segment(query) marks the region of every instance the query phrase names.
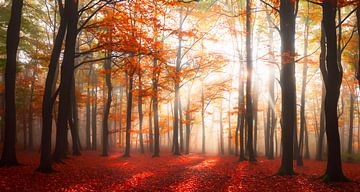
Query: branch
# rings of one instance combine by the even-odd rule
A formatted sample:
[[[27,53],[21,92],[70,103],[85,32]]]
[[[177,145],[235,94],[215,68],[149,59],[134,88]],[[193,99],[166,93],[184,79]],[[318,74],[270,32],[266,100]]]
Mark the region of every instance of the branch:
[[[345,49],[350,42],[355,32],[357,27],[355,26],[353,29],[351,34],[349,38],[343,47],[341,48],[340,53],[342,54]]]
[[[280,10],[276,8],[270,4],[264,1],[265,0],[260,0],[261,2],[270,7],[277,12],[280,13]]]
[[[337,28],[341,26],[339,25],[342,25],[353,13],[357,11],[358,7],[357,7],[349,13],[340,23],[337,23],[339,24],[335,27]]]
[[[323,6],[323,3],[316,2],[311,0],[305,0],[308,2],[316,5]]]
[[[316,50],[311,53],[296,60],[295,59],[295,63],[296,63],[302,60],[303,59],[308,57],[316,53],[321,47],[318,47]]]

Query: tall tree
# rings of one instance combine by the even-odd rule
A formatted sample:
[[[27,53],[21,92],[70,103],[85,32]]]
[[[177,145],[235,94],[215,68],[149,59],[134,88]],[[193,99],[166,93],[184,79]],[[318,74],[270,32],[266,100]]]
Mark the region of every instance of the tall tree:
[[[64,56],[63,61],[61,67],[61,76],[59,90],[59,99],[58,116],[56,137],[56,141],[55,150],[53,156],[53,161],[60,161],[67,156],[66,151],[66,146],[67,140],[66,140],[68,125],[67,127],[68,113],[70,105],[70,89],[74,76],[74,68],[75,48],[77,36],[78,12],[78,1],[67,0],[65,8],[64,13],[69,16],[69,20],[68,20],[66,37],[65,44]]]
[[[103,130],[102,147],[102,156],[108,156],[108,151],[109,143],[108,145],[109,137],[109,125],[108,127],[109,116],[112,99],[112,92],[111,73],[111,59],[106,59],[104,64],[105,74],[105,78],[107,91],[107,95],[106,102],[104,110],[102,126]],[[107,51],[107,57],[111,57],[109,56],[113,53],[110,51],[111,50]]]
[[[41,155],[39,168],[37,170],[41,172],[52,172],[51,161],[52,163],[51,152],[51,138],[52,130],[53,108],[56,96],[54,94],[54,90],[53,86],[56,81],[55,77],[57,72],[58,64],[66,31],[68,19],[68,15],[64,13],[64,8],[62,3],[63,2],[59,0],[58,2],[59,12],[61,17],[60,22],[59,28],[55,38],[50,60],[50,63],[48,67],[48,71],[46,79],[42,105],[42,123],[41,146]]]
[[[246,66],[247,70],[246,91],[246,123],[248,131],[247,148],[247,149],[249,153],[249,161],[251,162],[255,161],[255,158],[253,146],[253,109],[252,88],[252,76],[253,72],[252,53],[252,46],[251,41],[252,37],[251,33],[251,19],[252,21],[251,14],[251,2],[250,0],[246,0],[246,62],[247,60]]]
[[[16,120],[15,97],[15,90],[17,54],[18,47],[20,39],[20,35],[21,19],[23,4],[23,0],[13,0],[12,2],[10,19],[7,30],[6,45],[6,50],[7,52],[6,57],[5,80],[5,132],[4,145],[2,154],[0,162],[0,166],[13,166],[19,164],[17,160],[15,147],[16,139]]]
[[[321,23],[321,28],[320,47],[320,51],[321,49],[319,60],[320,65],[320,69],[322,73],[323,82],[322,85],[321,98],[320,117],[320,123],[319,134],[317,143],[316,156],[316,160],[322,161],[323,157],[323,148],[325,132],[325,94],[326,92],[324,82],[327,75],[326,66],[326,51],[325,36],[324,25],[325,24]]]
[[[310,7],[309,6],[309,1],[307,4],[307,13],[305,17],[305,21],[304,25],[305,29],[304,38],[304,60],[302,76],[301,100],[300,113],[300,134],[297,159],[297,163],[298,167],[303,165],[303,159],[302,161],[303,154],[304,138],[306,126],[306,118],[305,111],[306,105],[305,101],[306,97],[307,74],[308,66],[308,60],[306,56],[308,55],[308,47],[309,27],[309,11]]]
[[[326,89],[325,104],[325,110],[326,132],[328,148],[328,158],[326,171],[323,177],[324,181],[342,181],[346,180],[342,170],[341,160],[340,143],[339,131],[338,122],[338,102],[339,98],[342,79],[342,71],[341,62],[338,66],[337,42],[336,31],[336,22],[335,22],[338,0],[328,0],[323,2],[323,17],[322,17],[327,45],[326,64],[327,74],[323,74]]]
[[[296,119],[296,96],[295,63],[294,59],[295,55],[295,23],[297,12],[298,6],[298,1],[286,0],[280,0],[280,7],[279,11],[280,15],[280,25],[281,47],[281,67],[280,78],[282,101],[281,109],[282,149],[282,155],[281,166],[278,173],[280,175],[294,175],[293,164],[293,159],[294,153],[293,149],[294,143],[294,127]]]

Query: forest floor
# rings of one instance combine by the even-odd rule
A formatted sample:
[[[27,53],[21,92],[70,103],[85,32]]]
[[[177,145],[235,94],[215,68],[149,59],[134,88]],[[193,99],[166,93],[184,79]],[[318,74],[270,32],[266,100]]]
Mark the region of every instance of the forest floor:
[[[294,168],[299,175],[283,177],[274,176],[280,164],[280,159],[268,160],[259,157],[255,163],[243,162],[238,162],[236,157],[226,157],[206,156],[195,154],[179,156],[173,156],[169,154],[164,154],[159,158],[153,158],[148,154],[134,154],[129,158],[123,158],[120,153],[106,157],[101,157],[97,152],[83,152],[82,156],[68,158],[64,164],[55,164],[54,168],[57,172],[50,174],[43,174],[34,171],[38,164],[39,154],[19,151],[18,160],[25,165],[9,168],[0,168],[0,191],[124,191],[259,191],[263,192],[270,191],[322,191],[326,192],[337,191],[360,191],[360,164],[344,163],[343,167],[345,174],[354,182],[325,184],[319,179],[325,168],[326,163],[308,160],[304,160],[304,166]]]

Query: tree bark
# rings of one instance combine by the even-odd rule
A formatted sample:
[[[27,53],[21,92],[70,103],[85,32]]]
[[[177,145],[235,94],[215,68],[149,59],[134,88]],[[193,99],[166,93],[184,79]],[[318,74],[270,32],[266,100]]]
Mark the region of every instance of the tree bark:
[[[86,149],[89,150],[91,149],[91,138],[90,134],[91,130],[90,125],[91,127],[91,115],[90,98],[90,79],[92,71],[92,65],[89,70],[89,72],[87,86],[86,91],[87,89],[86,104],[86,115],[85,119],[86,125],[85,124],[86,133],[85,138],[86,136]]]
[[[53,155],[53,159],[56,163],[67,157],[66,150],[67,123],[69,110],[68,109],[70,106],[70,96],[71,84],[74,77],[74,67],[75,49],[77,33],[78,13],[78,1],[67,0],[65,8],[64,13],[69,16],[66,38],[65,43],[65,48],[63,61],[61,67],[61,76],[59,90],[59,98],[58,117],[56,137],[56,141],[55,150]]]
[[[152,109],[153,101],[151,97],[149,104],[149,143],[150,153],[153,153],[154,151],[153,133],[153,129],[152,116]]]
[[[105,75],[105,79],[107,90],[107,97],[105,106],[104,110],[102,126],[103,130],[102,137],[103,135],[102,142],[102,156],[108,156],[109,140],[109,125],[108,127],[109,115],[111,106],[112,98],[112,89],[113,89],[111,81],[111,59],[106,59],[104,65]],[[109,50],[107,55],[109,56],[112,54]]]
[[[140,136],[139,134],[140,140],[140,149],[141,153],[143,153],[145,152],[144,148],[143,135],[142,131],[143,125],[143,118],[142,101],[142,88],[141,73],[141,69],[138,69],[139,86],[138,103],[139,122],[139,126]]]
[[[53,171],[51,164],[52,160],[51,155],[51,137],[52,131],[53,109],[54,103],[56,99],[56,95],[54,95],[54,88],[53,86],[57,79],[55,78],[64,39],[68,21],[68,15],[64,13],[63,7],[61,1],[59,1],[59,7],[61,18],[59,28],[54,42],[54,46],[52,50],[50,61],[49,68],[46,79],[44,92],[42,106],[42,126],[41,143],[41,147],[40,152],[41,150],[40,164],[37,170],[41,172],[49,173]]]
[[[92,119],[92,150],[95,150],[96,152],[97,146],[97,91],[97,84],[96,80],[93,83],[93,97],[94,99],[92,105],[92,113],[91,111],[92,116],[91,121]],[[95,78],[96,79],[95,72],[96,71],[93,71]]]
[[[81,151],[81,149],[78,126],[78,116],[77,105],[76,96],[75,89],[76,91],[75,83],[75,79],[73,79],[71,89],[71,97],[70,95],[71,102],[71,106],[69,112],[69,121],[72,139],[72,151],[74,156],[78,156],[81,155],[80,149]]]
[[[159,77],[158,66],[158,62],[156,58],[154,58],[153,65],[154,68],[153,73],[152,79],[153,87],[152,86],[153,92],[152,99],[153,103],[153,107],[154,125],[154,150],[153,157],[159,157],[160,155],[160,135],[159,124],[158,105],[158,83]]]
[[[306,101],[306,90],[307,80],[308,60],[306,56],[308,55],[308,46],[309,26],[309,15],[308,17],[309,11],[309,1],[307,4],[307,14],[306,16],[304,25],[305,29],[304,44],[304,56],[305,56],[304,60],[302,76],[301,100],[300,115],[300,134],[298,150],[297,161],[297,165],[299,166],[303,166],[303,157],[304,139],[306,124],[305,125],[306,117],[305,112],[306,104],[305,99]]]
[[[132,111],[133,89],[133,85],[134,73],[132,72],[131,71],[129,75],[128,73],[129,79],[128,97],[127,100],[127,106],[126,131],[126,142],[125,151],[123,157],[130,157],[130,151],[131,145],[130,141],[131,133],[131,119]]]
[[[338,124],[338,118],[337,114],[338,104],[342,79],[342,69],[338,64],[336,29],[336,23],[335,21],[337,5],[337,0],[331,0],[323,2],[323,22],[325,31],[325,35],[327,44],[327,54],[326,58],[327,76],[323,79],[325,79],[326,94],[325,99],[325,108],[326,132],[328,148],[328,154],[327,168],[323,178],[326,181],[344,181],[345,179],[344,175],[342,171],[341,161],[340,146],[340,142]]]
[[[19,164],[17,160],[16,153],[15,145],[16,141],[16,119],[15,96],[16,68],[16,64],[17,52],[20,39],[19,35],[20,33],[21,19],[23,3],[23,0],[13,0],[12,3],[10,20],[8,25],[6,41],[6,56],[5,81],[5,132],[4,145],[2,154],[0,162],[0,166],[15,166]]]
[[[246,123],[248,132],[247,137],[248,135],[247,144],[247,148],[249,155],[249,161],[251,162],[255,161],[254,151],[253,146],[253,108],[252,89],[252,79],[253,69],[252,58],[251,31],[251,4],[250,0],[246,0],[246,62],[247,60],[246,66],[247,70],[246,91]]]
[[[355,100],[354,95],[350,90],[350,101],[349,118],[350,122],[349,123],[349,127],[348,144],[348,148],[347,152],[350,156],[350,159],[348,160],[351,160],[351,156],[353,152],[353,133],[354,111],[354,104]]]
[[[282,100],[281,119],[282,137],[282,155],[281,166],[278,173],[280,175],[294,175],[293,164],[293,159],[294,153],[293,149],[294,143],[294,127],[296,119],[296,95],[295,72],[295,64],[294,60],[295,54],[295,21],[296,17],[295,10],[295,2],[290,0],[280,0],[280,20],[281,52],[281,68],[280,77]]]
[[[320,113],[320,127],[316,153],[316,160],[321,161],[323,158],[323,148],[325,132],[325,97],[326,91],[324,83],[325,79],[327,75],[326,66],[326,54],[327,50],[325,42],[325,32],[323,22],[321,25],[321,38],[320,42],[321,46],[321,50],[319,59],[321,72],[322,72],[323,81],[322,86],[321,104]]]
[[[190,110],[191,102],[190,98],[191,94],[191,90],[192,86],[189,86],[188,92],[187,95],[186,113],[185,117],[186,121],[186,131],[185,138],[186,136],[185,154],[189,154],[190,150],[190,139],[191,123],[191,114]]]
[[[179,124],[180,140],[180,152],[183,153],[184,151],[184,142],[183,127],[183,118],[182,109],[181,98],[179,98]]]

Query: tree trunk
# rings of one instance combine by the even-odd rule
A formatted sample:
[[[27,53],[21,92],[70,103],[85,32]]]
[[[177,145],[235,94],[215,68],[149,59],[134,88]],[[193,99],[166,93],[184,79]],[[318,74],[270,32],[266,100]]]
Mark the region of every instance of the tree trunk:
[[[204,86],[202,81],[201,92],[201,114],[202,130],[202,153],[204,154],[206,152],[205,145],[205,138],[206,140],[205,133],[205,103],[204,99],[205,101],[204,94]]]
[[[275,118],[275,104],[274,93],[275,73],[274,66],[270,66],[269,73],[269,87],[268,85],[269,92],[269,96],[267,112],[267,119],[265,135],[265,146],[266,156],[269,160],[274,158],[274,132],[275,126],[274,122],[276,121]],[[269,28],[269,37],[268,35],[269,43],[269,53],[270,53],[269,57],[270,61],[275,61],[274,51],[273,44],[274,29],[273,29],[269,11],[266,11],[267,21]]]
[[[120,86],[120,97],[119,95],[120,99],[119,104],[120,105],[119,110],[119,146],[122,147],[122,140],[123,142],[122,135],[123,133],[122,128],[123,130],[122,126],[123,118],[122,119],[123,103],[123,94],[124,90],[123,86]]]
[[[193,85],[189,86],[187,96],[186,116],[185,114],[186,122],[186,141],[185,150],[185,154],[189,154],[190,150],[190,140],[191,124],[191,111],[190,113],[191,100],[190,95],[191,97],[191,90],[192,86]]]
[[[309,11],[309,1],[307,4],[307,15],[306,15],[304,27],[305,27],[304,46],[304,60],[302,76],[302,81],[301,98],[300,119],[300,134],[298,150],[297,161],[297,165],[299,166],[303,166],[303,157],[304,139],[305,129],[306,123],[305,125],[306,117],[305,113],[306,103],[306,90],[307,80],[308,60],[306,56],[308,55],[308,46],[309,26],[309,15],[308,17]]]
[[[54,46],[52,50],[50,61],[49,68],[46,79],[44,92],[42,106],[42,126],[41,143],[41,147],[40,152],[41,150],[40,164],[37,170],[41,172],[49,173],[53,171],[51,165],[52,160],[51,155],[51,141],[52,129],[53,109],[54,103],[56,99],[56,95],[53,95],[54,90],[53,86],[57,79],[55,78],[63,43],[67,26],[68,20],[69,15],[65,14],[62,5],[61,1],[59,1],[59,6],[61,18],[59,28],[54,42]]]
[[[174,120],[173,139],[174,150],[173,153],[175,155],[180,155],[180,151],[178,138],[179,134],[178,135],[179,129],[179,94],[180,88],[179,83],[180,85],[180,79],[179,74],[181,69],[182,51],[182,39],[179,35],[177,53],[176,64],[176,68],[175,85],[174,89],[175,91],[174,110]],[[179,30],[181,33],[182,29],[183,20],[182,13],[182,7],[180,7],[179,26]]]
[[[321,46],[320,59],[319,57],[320,67],[321,71],[323,75],[322,92],[321,100],[320,117],[320,127],[316,153],[316,160],[320,161],[323,160],[323,148],[325,132],[325,97],[326,91],[324,83],[325,80],[325,76],[327,76],[326,65],[326,52],[325,35],[324,26],[322,22],[321,27],[321,38],[320,42]]]
[[[139,122],[139,126],[140,136],[139,134],[140,140],[140,149],[141,153],[145,153],[144,148],[143,135],[142,131],[143,125],[143,118],[142,101],[142,88],[141,73],[141,69],[138,69],[139,86],[138,103]],[[139,62],[140,64],[140,61]]]
[[[305,122],[305,144],[304,148],[305,146],[304,158],[306,159],[310,159],[310,156],[309,143],[308,129],[306,119]]]
[[[19,35],[20,31],[22,10],[23,4],[23,0],[13,0],[12,3],[10,20],[8,26],[6,40],[6,55],[5,80],[5,132],[4,145],[2,154],[0,162],[0,166],[14,166],[19,164],[16,157],[15,142],[16,144],[16,119],[15,96],[16,68],[16,64],[17,52],[20,38]]]
[[[342,170],[341,161],[340,146],[340,142],[338,124],[338,118],[337,114],[338,104],[342,79],[342,72],[341,65],[339,66],[337,62],[338,60],[337,49],[336,26],[335,20],[336,14],[337,4],[337,0],[330,0],[323,3],[323,22],[325,31],[325,35],[327,44],[327,54],[326,58],[327,76],[323,79],[325,79],[326,94],[325,99],[325,112],[327,144],[328,144],[328,154],[327,168],[323,178],[326,181],[341,181],[345,180]]]
[[[219,114],[220,118],[219,120],[220,122],[220,133],[219,135],[220,139],[219,143],[220,141],[220,154],[223,155],[224,155],[224,140],[223,125],[223,115],[222,100],[220,104],[221,105],[220,108],[220,116]]]
[[[153,153],[154,151],[153,135],[153,130],[152,115],[152,109],[153,101],[151,97],[149,104],[149,143],[150,153]]]
[[[90,68],[88,77],[89,79],[87,83],[87,87],[86,104],[86,126],[85,124],[86,132],[86,149],[89,150],[91,149],[91,141],[90,132],[91,120],[90,103],[90,78],[92,71],[92,65]]]
[[[95,80],[94,82],[93,95],[94,101],[93,99],[92,109],[92,113],[91,111],[92,117],[92,150],[97,150],[97,84],[96,86],[97,82]],[[95,71],[93,71],[94,73],[95,76]],[[96,76],[95,77],[96,79]]]
[[[251,162],[255,161],[254,151],[253,146],[253,108],[252,89],[252,80],[253,68],[252,59],[251,30],[251,4],[250,0],[246,0],[246,59],[247,63],[246,66],[247,70],[246,91],[246,123],[248,132],[247,136],[247,148],[249,155],[249,161]]]
[[[350,123],[349,127],[348,144],[348,148],[347,152],[350,156],[350,159],[348,160],[351,160],[351,156],[353,152],[353,130],[354,114],[354,104],[355,100],[354,95],[350,89],[350,104],[349,121],[350,119],[349,125]]]
[[[180,152],[183,153],[184,151],[184,143],[183,128],[183,116],[182,111],[181,98],[179,98],[179,124],[180,140]]]
[[[78,128],[78,116],[77,105],[76,96],[75,89],[76,91],[75,83],[75,79],[73,79],[71,89],[71,106],[69,110],[69,121],[72,139],[72,151],[74,156],[78,156],[81,155],[80,150],[81,148]]]
[[[295,52],[295,21],[296,17],[295,12],[295,3],[290,0],[280,0],[280,24],[281,34],[280,32],[281,40],[281,68],[280,77],[282,100],[281,118],[282,136],[282,155],[281,166],[278,173],[280,175],[294,175],[293,164],[293,159],[294,153],[293,149],[294,143],[294,126],[296,122],[296,95],[295,72],[295,64],[294,60]]]
[[[70,104],[70,96],[71,84],[74,77],[74,67],[75,49],[77,33],[78,13],[78,2],[76,1],[66,0],[67,5],[65,7],[64,14],[69,16],[66,38],[65,43],[65,48],[63,61],[61,67],[61,77],[59,89],[59,98],[58,117],[56,137],[56,141],[55,150],[53,155],[53,159],[56,163],[67,157],[66,150],[66,145],[67,125],[68,115]]]
[[[126,142],[125,151],[123,157],[130,157],[130,151],[131,145],[130,141],[131,133],[131,119],[132,111],[133,89],[133,85],[134,73],[132,72],[131,71],[129,75],[128,73],[129,79],[128,97],[127,100],[127,106],[126,131]]]
[[[30,93],[29,104],[28,122],[28,147],[31,151],[33,148],[33,101],[35,86],[35,78],[37,73],[35,68],[33,71],[33,79],[31,81]],[[37,64],[35,64],[35,67],[37,67]]]
[[[106,104],[104,110],[102,126],[103,130],[102,146],[103,150],[102,151],[102,156],[108,156],[109,140],[109,125],[108,127],[109,115],[111,106],[112,98],[112,92],[111,73],[111,59],[106,59],[104,65],[105,74],[105,78],[107,90],[107,95]],[[109,50],[107,55],[109,56],[112,54]]]
[[[159,124],[158,105],[158,83],[159,77],[158,66],[157,64],[158,62],[156,58],[154,58],[153,65],[154,68],[153,73],[152,79],[153,87],[153,92],[152,99],[153,103],[154,129],[154,150],[153,157],[159,157],[160,155],[160,135]]]

